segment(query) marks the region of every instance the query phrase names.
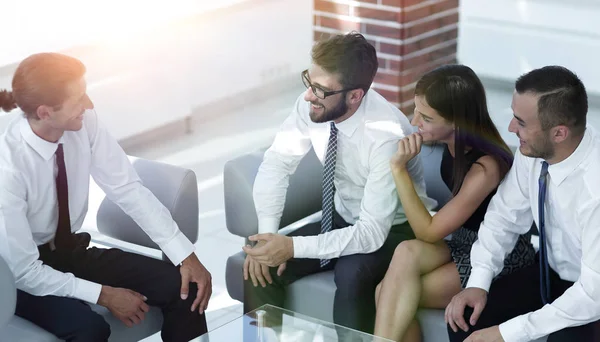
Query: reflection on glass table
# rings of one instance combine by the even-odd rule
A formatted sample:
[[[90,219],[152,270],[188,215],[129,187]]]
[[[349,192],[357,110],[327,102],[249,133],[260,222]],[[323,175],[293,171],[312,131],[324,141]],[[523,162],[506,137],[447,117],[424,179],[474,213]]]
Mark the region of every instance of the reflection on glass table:
[[[387,342],[391,341],[355,330],[270,305],[265,305],[201,336],[193,341],[200,342],[240,341],[249,342],[282,342],[286,341],[313,342],[345,341],[360,342]]]

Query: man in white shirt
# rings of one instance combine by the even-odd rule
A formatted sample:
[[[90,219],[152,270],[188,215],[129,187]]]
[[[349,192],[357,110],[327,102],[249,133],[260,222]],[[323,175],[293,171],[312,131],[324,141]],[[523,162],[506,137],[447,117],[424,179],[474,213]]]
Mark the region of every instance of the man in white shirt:
[[[334,319],[336,323],[359,330],[372,331],[375,312],[374,291],[385,272],[397,243],[414,237],[400,206],[389,164],[397,148],[398,141],[413,130],[404,114],[373,90],[368,90],[379,67],[375,49],[358,32],[345,35],[338,35],[316,44],[312,51],[312,66],[301,75],[307,90],[297,100],[289,117],[285,120],[272,145],[266,152],[254,183],[254,197],[259,224],[259,235],[249,238],[259,242],[253,248],[243,247],[248,255],[244,267],[246,312],[266,303],[283,306],[286,286],[303,276],[334,269],[337,288],[334,301]],[[323,179],[313,180],[323,184],[322,221],[302,227],[289,236],[277,234],[290,175],[312,147],[324,166]],[[422,166],[418,158],[410,162],[409,168],[419,195],[431,210],[435,205],[435,201],[426,197]]]
[[[110,326],[86,304],[93,303],[105,306],[128,327],[141,322],[150,305],[160,307],[164,315],[162,334],[164,341],[188,341],[208,331],[204,314],[211,292],[211,276],[194,254],[194,246],[181,232],[168,211],[141,182],[123,150],[99,122],[86,92],[85,67],[78,59],[55,53],[43,53],[30,56],[20,63],[12,79],[12,92],[0,91],[0,108],[6,111],[19,107],[24,113],[10,123],[6,131],[0,138],[0,254],[6,261],[14,274],[18,291],[16,314],[67,341],[107,341],[110,334]],[[88,248],[90,234],[77,232],[82,226],[87,210],[90,174],[110,199],[130,215],[161,248],[173,264],[116,249]]]
[[[472,273],[466,289],[454,297],[446,310],[446,320],[451,341],[486,341],[526,342],[548,335],[548,342],[569,341],[598,341],[597,322],[600,318],[600,179],[600,137],[594,129],[585,125],[588,105],[585,87],[577,76],[564,67],[549,66],[528,72],[517,80],[512,105],[514,116],[508,129],[520,138],[520,146],[511,169],[491,202],[471,253]],[[529,230],[533,219],[540,233],[540,246],[537,263],[493,282],[493,278],[502,271],[504,257],[512,250],[519,235]]]

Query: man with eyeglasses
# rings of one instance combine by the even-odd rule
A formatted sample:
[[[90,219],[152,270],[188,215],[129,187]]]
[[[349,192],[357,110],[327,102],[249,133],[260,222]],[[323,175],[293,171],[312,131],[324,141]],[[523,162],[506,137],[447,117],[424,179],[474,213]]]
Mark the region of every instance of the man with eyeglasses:
[[[334,321],[338,324],[367,332],[372,332],[375,313],[374,293],[388,266],[395,248],[402,240],[415,238],[400,206],[389,164],[397,148],[397,142],[413,130],[407,118],[399,110],[370,88],[378,68],[378,62],[375,49],[361,34],[351,33],[346,35],[337,35],[312,47],[312,67],[302,73],[302,80],[307,89],[297,100],[290,115],[283,124],[272,145],[266,152],[255,181],[254,196],[259,225],[259,234],[249,238],[258,243],[253,247],[243,247],[248,255],[244,264],[245,294],[244,309],[246,313],[266,303],[283,307],[286,286],[306,275],[334,269],[336,288],[334,302]],[[314,179],[323,185],[322,221],[304,226],[287,236],[277,234],[285,200],[289,177],[312,147],[324,166],[323,179]],[[415,158],[408,165],[419,195],[429,210],[435,206],[436,202],[426,196],[421,159]]]

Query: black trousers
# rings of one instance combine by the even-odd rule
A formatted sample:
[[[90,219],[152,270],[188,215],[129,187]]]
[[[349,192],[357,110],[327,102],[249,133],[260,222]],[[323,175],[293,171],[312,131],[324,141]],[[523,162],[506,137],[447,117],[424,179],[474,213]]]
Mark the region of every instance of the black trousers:
[[[543,308],[540,292],[539,265],[539,256],[536,255],[536,263],[501,278],[493,282],[488,295],[487,303],[476,325],[471,327],[469,320],[473,311],[471,307],[466,308],[464,317],[469,327],[469,332],[463,332],[460,328],[456,334],[448,325],[448,331],[451,342],[462,342],[474,331],[497,325],[520,315]],[[600,341],[600,331],[597,323],[591,323],[586,325],[564,329],[551,334],[548,338],[548,342]],[[551,296],[555,299],[562,295],[574,283],[560,279],[557,273],[550,269]]]
[[[406,223],[392,227],[390,234],[382,247],[374,253],[349,255],[334,259],[327,265],[321,269],[319,259],[292,259],[288,261],[286,269],[281,277],[276,275],[277,267],[270,268],[273,284],[268,284],[264,289],[261,285],[254,287],[250,278],[244,284],[245,297],[244,302],[244,312],[249,312],[264,304],[271,304],[276,306],[283,307],[286,294],[286,287],[295,281],[308,275],[333,269],[335,283],[337,287],[334,300],[334,322],[340,325],[369,333],[374,330],[375,308],[375,289],[385,274],[397,245],[404,240],[414,239],[414,234],[407,222]],[[305,226],[293,232],[290,236],[311,236],[320,234],[321,224],[317,222]],[[350,226],[338,214],[334,212],[334,229]]]
[[[162,309],[164,320],[162,328],[162,337],[164,341],[188,341],[206,332],[207,328],[205,316],[190,310],[197,293],[195,284],[190,284],[189,296],[185,301],[180,298],[181,277],[178,267],[163,261],[115,249],[105,249],[80,247],[72,251],[52,251],[45,245],[40,247],[40,259],[45,264],[59,271],[72,273],[77,277],[105,285],[133,290],[147,297],[146,303],[151,306],[156,306]],[[53,296],[34,296],[19,290],[17,296],[16,315],[26,319],[52,333],[61,339],[69,341],[107,341],[110,334],[110,327],[102,317],[93,311],[87,303],[77,299]]]

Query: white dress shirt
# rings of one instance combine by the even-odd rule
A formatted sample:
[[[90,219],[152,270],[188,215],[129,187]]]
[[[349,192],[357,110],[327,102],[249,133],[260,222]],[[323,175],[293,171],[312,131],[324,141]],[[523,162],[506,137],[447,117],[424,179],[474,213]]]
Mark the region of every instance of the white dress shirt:
[[[53,241],[57,229],[58,215],[57,194],[55,179],[57,171],[55,153],[59,143],[63,144],[69,192],[69,206],[72,232],[78,231],[81,227],[87,211],[90,174],[106,195],[132,217],[160,247],[174,264],[178,264],[194,251],[194,246],[180,231],[168,211],[142,183],[123,150],[99,122],[94,111],[87,111],[84,115],[83,128],[77,132],[67,131],[56,144],[40,139],[32,130],[27,120],[21,115],[11,122],[0,139],[0,254],[8,263],[15,277],[17,288],[33,295],[41,296],[50,295],[76,298],[91,303],[97,303],[102,285],[75,277],[73,274],[60,272],[40,262],[37,246]]]
[[[536,311],[519,316],[500,325],[500,332],[506,342],[529,341],[569,327],[582,325],[600,319],[600,176],[600,137],[592,128],[588,127],[582,140],[574,153],[561,162],[549,166],[545,207],[545,229],[547,240],[549,266],[564,280],[574,282],[573,286],[553,302]],[[479,238],[473,246],[471,254],[472,272],[467,287],[477,287],[488,291],[493,278],[502,270],[504,257],[513,249],[519,235],[528,232],[533,219],[538,225],[538,181],[543,160],[538,158],[528,158],[517,152],[513,166],[493,198],[479,231]]]
[[[386,239],[392,225],[406,222],[406,217],[400,205],[390,167],[390,160],[396,152],[398,140],[414,131],[404,114],[373,90],[369,90],[357,111],[349,118],[338,124],[337,153],[334,181],[336,190],[334,198],[335,209],[350,226],[315,236],[293,237],[294,257],[327,259],[358,253],[370,253],[379,249]],[[300,95],[288,117],[277,134],[272,145],[266,152],[255,181],[254,190],[254,199],[257,212],[260,233],[274,233],[278,231],[289,181],[289,175],[293,174],[302,158],[313,148],[319,160],[324,163],[330,132],[330,123],[313,123],[309,115],[309,103]],[[426,196],[422,165],[418,157],[409,162],[408,168],[418,193],[428,209],[435,208],[436,202]],[[314,182],[323,182],[321,177]]]

